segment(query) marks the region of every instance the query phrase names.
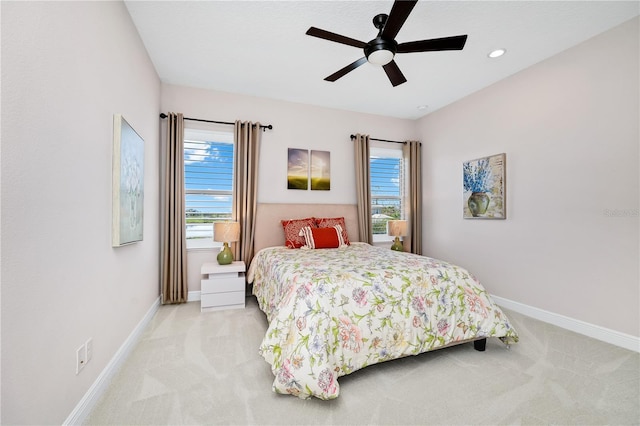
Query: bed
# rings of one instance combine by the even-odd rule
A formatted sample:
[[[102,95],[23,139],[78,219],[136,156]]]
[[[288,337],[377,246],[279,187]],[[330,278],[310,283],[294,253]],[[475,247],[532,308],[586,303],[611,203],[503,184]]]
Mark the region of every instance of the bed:
[[[338,205],[320,208],[314,205],[258,205],[259,223],[256,230],[256,253],[247,274],[260,308],[266,315],[269,326],[258,351],[270,365],[275,378],[272,389],[276,392],[306,398],[334,399],[340,394],[338,378],[370,365],[463,343],[474,342],[476,349],[483,350],[486,338],[495,337],[508,344],[517,342],[518,336],[505,315],[474,276],[463,268],[444,261],[357,242],[357,223],[354,205]],[[299,233],[303,246],[291,249],[293,235],[280,220],[286,218],[295,221],[329,218],[322,231],[304,227],[304,223],[295,223],[307,231]]]

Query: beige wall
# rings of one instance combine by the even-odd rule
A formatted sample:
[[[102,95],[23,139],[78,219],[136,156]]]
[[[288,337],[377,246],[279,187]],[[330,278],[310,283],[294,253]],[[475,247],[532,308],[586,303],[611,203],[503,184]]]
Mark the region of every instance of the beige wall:
[[[426,254],[453,261],[472,270],[493,294],[534,307],[634,336],[640,336],[639,253],[639,47],[638,18],[536,65],[422,119],[419,126],[424,148],[424,240]],[[507,159],[507,221],[462,220],[462,161],[504,152]]]
[[[160,82],[122,2],[1,2],[2,60],[2,156],[1,160],[2,204],[1,228],[2,246],[2,424],[62,424],[129,335],[159,297],[158,151]],[[111,248],[111,188],[112,114],[121,112],[145,141],[144,241],[122,248]],[[94,344],[94,358],[77,377],[75,373],[76,349],[92,336]]]

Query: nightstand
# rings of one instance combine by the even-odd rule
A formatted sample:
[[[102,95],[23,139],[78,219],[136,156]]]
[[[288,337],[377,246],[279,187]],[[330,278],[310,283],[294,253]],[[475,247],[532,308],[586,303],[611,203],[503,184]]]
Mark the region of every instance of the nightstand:
[[[201,268],[202,275],[208,275],[201,280],[201,312],[229,309],[245,308],[245,263],[242,261],[235,261],[228,265],[221,265],[215,262],[204,263]]]

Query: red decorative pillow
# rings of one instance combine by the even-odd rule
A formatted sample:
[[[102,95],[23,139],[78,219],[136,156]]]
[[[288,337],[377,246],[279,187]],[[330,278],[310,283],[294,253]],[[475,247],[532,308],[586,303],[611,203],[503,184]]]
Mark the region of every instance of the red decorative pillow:
[[[313,228],[306,226],[300,230],[300,234],[304,237],[307,248],[314,249],[337,248],[345,244],[341,234],[342,228],[338,225],[330,228]]]
[[[299,219],[281,220],[285,235],[285,245],[289,248],[299,248],[305,245],[305,241],[304,237],[299,235],[301,228],[306,226],[316,228],[315,218],[311,217],[309,218]]]
[[[318,228],[330,228],[336,225],[340,225],[342,230],[342,237],[345,245],[350,245],[344,217],[337,217],[335,218],[316,218],[316,224]]]

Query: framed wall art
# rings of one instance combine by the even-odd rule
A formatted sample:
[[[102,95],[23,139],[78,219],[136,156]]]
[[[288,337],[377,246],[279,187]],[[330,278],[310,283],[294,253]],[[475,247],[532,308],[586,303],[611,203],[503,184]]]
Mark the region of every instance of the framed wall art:
[[[484,219],[506,219],[506,154],[503,153],[463,162],[463,218]]]
[[[144,141],[125,119],[119,114],[114,114],[114,136],[112,166],[112,246],[117,247],[143,240],[144,175]]]
[[[305,149],[288,148],[287,183],[287,189],[316,190],[330,190],[331,181],[330,178],[330,152]]]
[[[331,181],[330,180],[330,151],[321,151],[311,150],[311,171],[310,175],[311,185],[311,190],[330,190]]]
[[[287,189],[294,189],[307,190],[308,188],[309,174],[309,150],[305,149],[288,148],[288,157],[287,180]]]

